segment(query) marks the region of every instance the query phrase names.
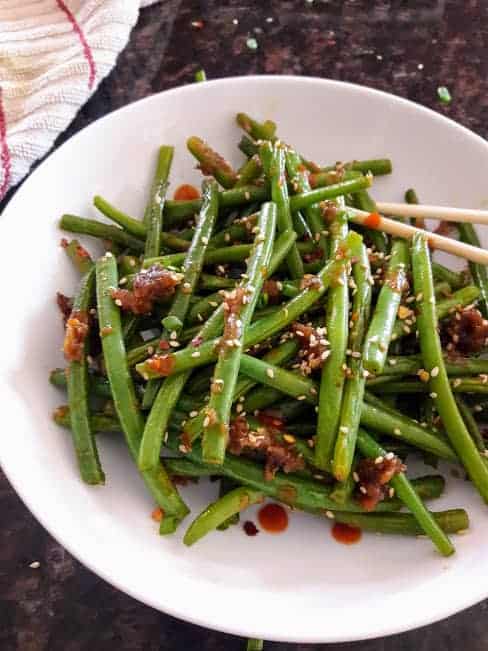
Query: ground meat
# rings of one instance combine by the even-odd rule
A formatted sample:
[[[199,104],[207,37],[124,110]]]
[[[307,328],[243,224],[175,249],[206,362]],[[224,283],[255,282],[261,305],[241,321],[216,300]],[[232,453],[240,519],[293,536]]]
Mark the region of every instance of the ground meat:
[[[224,330],[222,340],[223,344],[227,346],[231,346],[240,339],[242,332],[242,324],[239,317],[242,307],[248,298],[244,288],[239,287],[229,292],[225,292],[225,296],[223,304],[224,314]]]
[[[66,325],[67,320],[71,314],[73,303],[73,299],[65,295],[60,292],[57,292],[56,297],[56,301],[63,318],[63,324]]]
[[[379,457],[376,459],[362,459],[358,464],[356,470],[358,478],[358,490],[357,498],[363,508],[367,511],[372,511],[378,503],[388,496],[390,489],[387,484],[395,475],[406,470],[406,468],[399,458],[390,453],[384,457]]]
[[[123,310],[129,311],[135,314],[147,314],[152,311],[154,302],[173,295],[176,287],[182,281],[182,275],[166,269],[160,265],[156,264],[147,269],[137,273],[134,279],[132,290],[116,289],[112,291],[112,296]]]
[[[309,325],[305,325],[297,322],[292,325],[292,331],[300,344],[299,359],[299,367],[303,375],[309,375],[315,370],[321,368],[328,357],[330,353],[328,340],[325,338],[326,328],[315,328]]]
[[[174,357],[171,353],[166,355],[155,355],[147,360],[147,364],[151,370],[163,376],[167,376],[171,374],[174,366]]]
[[[312,252],[303,254],[303,258],[304,262],[309,263],[311,263],[315,261],[320,260],[323,258],[323,250],[318,247]]]
[[[81,244],[77,243],[75,250],[76,250],[76,256],[79,258],[83,258],[90,259],[90,255],[88,252]],[[69,246],[69,242],[66,238],[62,238],[60,243],[62,248],[66,248]]]
[[[281,296],[281,282],[271,279],[264,281],[263,286],[263,293],[267,295],[269,304],[274,304],[278,303]]]
[[[276,473],[280,469],[287,473],[303,469],[305,465],[302,456],[298,454],[294,446],[294,439],[290,436],[291,442],[287,443],[276,429],[265,427],[259,427],[256,432],[251,430],[247,421],[244,417],[240,416],[231,422],[229,430],[229,438],[228,449],[232,454],[239,455],[245,450],[262,452],[265,456],[265,462],[264,477],[266,481],[273,479]]]
[[[67,361],[80,361],[82,355],[84,343],[89,331],[88,318],[87,313],[79,311],[73,311],[67,320],[66,325],[65,335],[63,348],[65,357]]]
[[[488,336],[488,321],[484,319],[481,314],[477,309],[472,308],[456,312],[453,316],[447,323],[442,332],[443,339],[448,341],[446,347],[451,354],[459,353],[464,355],[467,354],[480,352],[486,344]]]
[[[197,166],[204,175],[213,176],[217,173],[222,172],[233,175],[234,173],[232,168],[228,162],[219,154],[209,147],[207,143],[200,141],[202,156],[206,163],[202,162]]]
[[[328,224],[334,221],[337,215],[337,204],[333,201],[325,201],[320,204],[321,211],[324,221]]]

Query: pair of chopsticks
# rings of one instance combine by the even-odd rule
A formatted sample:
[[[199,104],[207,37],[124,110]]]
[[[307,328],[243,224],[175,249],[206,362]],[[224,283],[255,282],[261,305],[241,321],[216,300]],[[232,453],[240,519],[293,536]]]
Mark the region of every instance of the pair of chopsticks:
[[[380,214],[374,226],[377,230],[381,230],[389,234],[407,239],[412,238],[414,234],[419,232],[426,233],[428,241],[432,248],[450,253],[476,263],[488,265],[488,252],[480,248],[397,221],[380,216],[381,214],[415,218],[433,219],[456,222],[468,222],[476,224],[488,224],[488,211],[468,209],[461,209],[449,207],[412,204],[377,202],[377,209]],[[371,227],[369,218],[371,213],[352,208],[348,208],[351,220],[355,223]]]

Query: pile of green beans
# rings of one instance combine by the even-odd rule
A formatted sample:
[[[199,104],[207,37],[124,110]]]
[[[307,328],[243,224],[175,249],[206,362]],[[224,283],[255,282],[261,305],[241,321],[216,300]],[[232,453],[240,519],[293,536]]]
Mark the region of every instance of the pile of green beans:
[[[488,503],[488,453],[480,424],[488,390],[488,368],[483,337],[474,350],[458,330],[467,314],[486,327],[488,296],[487,269],[474,263],[463,273],[453,272],[433,260],[426,235],[420,230],[411,242],[349,222],[350,205],[375,213],[376,205],[368,190],[377,176],[393,172],[387,158],[318,165],[278,138],[276,124],[239,113],[235,121],[246,133],[238,145],[246,158],[236,168],[197,135],[189,138],[186,146],[205,176],[198,199],[169,198],[173,147],[161,146],[146,208],[137,219],[97,195],[93,204],[112,224],[67,214],[59,222],[64,231],[103,240],[108,251],[95,261],[77,240],[63,240],[63,249],[81,277],[65,327],[66,367],[51,371],[51,385],[67,391],[67,402],[54,413],[55,423],[70,430],[82,481],[102,485],[105,479],[96,444],[104,433],[120,434],[157,507],[161,534],[172,534],[190,513],[173,478],[217,478],[220,484],[217,499],[189,524],[182,542],[191,546],[212,531],[222,531],[239,522],[239,512],[269,498],[318,517],[381,533],[428,536],[442,556],[455,552],[450,535],[469,527],[468,515],[462,508],[433,514],[424,503],[441,495],[446,481],[440,475],[409,479],[407,460],[416,453],[435,463],[439,459],[464,468],[475,490]],[[462,241],[478,244],[473,226],[458,225]],[[407,203],[417,202],[415,191],[407,190]],[[251,641],[249,648],[260,648],[260,641]]]

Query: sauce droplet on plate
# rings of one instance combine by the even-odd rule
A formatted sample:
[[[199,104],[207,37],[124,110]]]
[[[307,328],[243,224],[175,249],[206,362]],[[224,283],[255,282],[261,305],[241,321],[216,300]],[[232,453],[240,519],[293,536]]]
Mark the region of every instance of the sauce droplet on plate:
[[[184,184],[179,186],[176,190],[174,194],[174,200],[191,200],[200,198],[200,193],[197,188],[189,184]]]
[[[252,521],[245,521],[243,525],[243,529],[247,536],[254,536],[258,534],[260,532]]]
[[[258,519],[262,529],[270,533],[279,533],[287,529],[288,523],[288,515],[283,506],[275,503],[270,503],[261,508],[258,513]]]
[[[331,532],[335,540],[345,545],[349,545],[357,543],[360,540],[362,533],[360,528],[351,526],[347,524],[336,522],[333,526]]]

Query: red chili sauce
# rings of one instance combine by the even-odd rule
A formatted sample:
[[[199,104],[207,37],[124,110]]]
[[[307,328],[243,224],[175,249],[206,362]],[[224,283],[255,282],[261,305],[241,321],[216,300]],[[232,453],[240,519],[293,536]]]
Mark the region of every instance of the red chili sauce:
[[[288,523],[288,515],[283,506],[275,503],[269,503],[261,508],[258,513],[258,519],[262,529],[270,533],[279,533],[287,529]]]
[[[379,227],[380,223],[380,215],[377,213],[370,213],[365,219],[363,223],[363,225],[369,228],[376,229]]]
[[[198,189],[193,186],[189,184],[184,184],[179,186],[176,190],[174,194],[174,200],[189,200],[198,199],[200,196]]]
[[[346,545],[351,545],[357,543],[361,538],[362,533],[360,528],[355,527],[351,526],[347,524],[337,522],[332,526],[331,532],[333,537],[336,541]]]

